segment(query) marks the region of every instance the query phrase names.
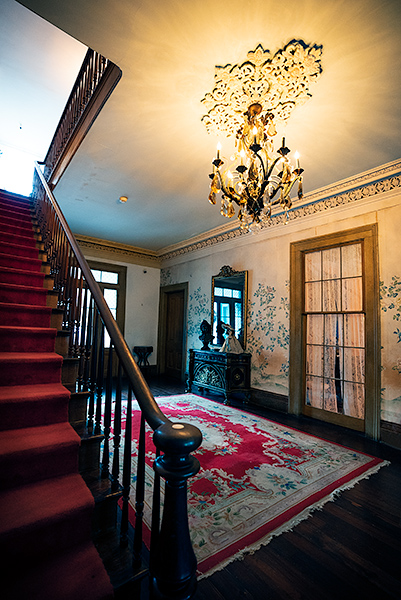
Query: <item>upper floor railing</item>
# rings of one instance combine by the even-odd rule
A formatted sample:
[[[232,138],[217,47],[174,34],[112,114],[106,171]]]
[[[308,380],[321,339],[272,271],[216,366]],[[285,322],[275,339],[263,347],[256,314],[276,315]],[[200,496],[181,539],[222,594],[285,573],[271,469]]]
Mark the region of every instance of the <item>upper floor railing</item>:
[[[121,77],[121,70],[112,62],[92,49],[88,49],[80,70],[69,97],[44,161],[45,167],[44,171],[45,177],[51,189],[55,187],[106,101]]]

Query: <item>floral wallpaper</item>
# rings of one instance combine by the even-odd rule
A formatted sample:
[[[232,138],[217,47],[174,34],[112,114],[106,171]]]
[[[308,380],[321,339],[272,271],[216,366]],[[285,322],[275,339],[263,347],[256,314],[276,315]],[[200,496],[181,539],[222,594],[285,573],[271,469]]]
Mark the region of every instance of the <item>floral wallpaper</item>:
[[[210,324],[210,305],[211,301],[210,294],[208,295],[202,291],[201,287],[199,287],[189,294],[188,309],[187,334],[188,340],[188,348],[200,348],[202,344],[199,340],[200,333],[200,325],[205,318]]]
[[[248,330],[246,351],[252,353],[252,386],[257,387],[264,387],[264,383],[269,383],[269,390],[284,394],[288,394],[288,380],[289,362],[288,358],[289,338],[289,303],[287,297],[278,298],[275,287],[259,283],[248,301]],[[288,290],[288,281],[286,281],[286,289]]]
[[[401,277],[394,274],[389,282],[380,281],[380,294],[382,318],[382,418],[389,421],[401,423],[401,397],[400,393],[401,379]]]

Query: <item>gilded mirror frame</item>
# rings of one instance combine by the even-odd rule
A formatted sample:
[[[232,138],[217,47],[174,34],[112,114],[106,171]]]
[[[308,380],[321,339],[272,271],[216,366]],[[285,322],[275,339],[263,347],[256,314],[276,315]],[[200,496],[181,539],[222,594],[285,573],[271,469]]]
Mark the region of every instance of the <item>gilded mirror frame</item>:
[[[241,310],[242,332],[235,331],[235,333],[245,353],[246,350],[247,330],[247,309],[248,287],[248,271],[237,271],[227,265],[221,267],[219,274],[212,276],[211,301],[211,324],[214,337],[211,345],[215,347],[220,347],[223,343],[219,343],[216,334],[214,307],[215,293],[216,283],[223,283],[222,287],[227,288],[229,283],[232,282],[235,289],[241,289]]]

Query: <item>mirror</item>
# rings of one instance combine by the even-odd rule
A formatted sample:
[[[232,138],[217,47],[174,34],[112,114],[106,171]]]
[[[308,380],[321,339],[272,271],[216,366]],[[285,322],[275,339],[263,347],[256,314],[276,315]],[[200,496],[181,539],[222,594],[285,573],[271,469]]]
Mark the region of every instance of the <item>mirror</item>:
[[[247,279],[247,271],[236,271],[227,265],[222,267],[218,275],[212,277],[212,294],[211,319],[213,338],[212,345],[221,347],[224,342],[223,330],[220,324],[222,322],[230,325],[235,329],[235,334],[245,352],[247,330],[246,329]]]

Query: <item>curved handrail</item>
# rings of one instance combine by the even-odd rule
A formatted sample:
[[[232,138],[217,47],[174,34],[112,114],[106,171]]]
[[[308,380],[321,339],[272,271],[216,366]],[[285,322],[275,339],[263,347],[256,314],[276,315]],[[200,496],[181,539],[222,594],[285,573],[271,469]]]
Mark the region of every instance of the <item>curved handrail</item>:
[[[35,167],[44,188],[52,204],[78,262],[87,283],[98,307],[102,319],[124,368],[138,402],[146,420],[152,429],[156,430],[159,426],[171,422],[162,412],[149,389],[143,376],[131,353],[123,336],[113,317],[101,291],[94,278],[90,268],[49,186],[37,162]]]

